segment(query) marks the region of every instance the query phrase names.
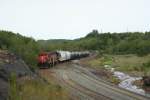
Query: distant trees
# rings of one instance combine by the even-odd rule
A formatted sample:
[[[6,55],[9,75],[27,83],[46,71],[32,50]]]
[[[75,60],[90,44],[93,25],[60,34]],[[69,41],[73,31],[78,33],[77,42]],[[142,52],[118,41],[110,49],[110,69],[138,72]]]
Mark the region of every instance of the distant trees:
[[[99,31],[95,31],[95,30],[93,31],[86,36],[86,37],[81,39],[81,41],[83,40],[87,41],[86,43],[90,45],[88,49],[94,50],[98,50],[103,51],[106,53],[117,54],[136,54],[140,56],[146,55],[150,53],[150,32],[141,33],[139,32],[134,32],[130,33],[132,32],[124,33],[96,33]],[[88,43],[89,40],[91,40],[93,39],[95,40],[91,42],[93,43]],[[85,42],[84,44],[86,45]],[[84,46],[83,47],[84,49]]]
[[[48,45],[49,49],[46,50],[56,50],[60,49],[67,50],[73,50],[71,51],[78,50],[98,50],[102,53],[119,54],[136,54],[140,56],[142,56],[150,53],[150,32],[140,33],[142,32],[135,32],[117,33],[100,33],[96,30],[91,31],[86,37],[74,40],[67,40],[60,42],[58,42],[59,40],[55,43],[51,42],[41,44],[46,48],[46,45]]]
[[[99,33],[98,30],[93,30],[93,31],[89,33],[86,37],[97,37]]]

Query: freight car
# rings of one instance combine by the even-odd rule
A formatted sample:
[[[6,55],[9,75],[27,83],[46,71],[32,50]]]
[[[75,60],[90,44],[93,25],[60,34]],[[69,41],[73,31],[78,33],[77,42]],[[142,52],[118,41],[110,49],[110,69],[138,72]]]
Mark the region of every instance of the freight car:
[[[56,52],[60,55],[59,60],[61,62],[67,61],[71,59],[71,52],[67,51],[58,51]]]
[[[88,51],[82,52],[76,52],[62,51],[58,51],[54,52],[50,52],[44,53],[39,54],[38,59],[38,66],[41,68],[49,68],[47,67],[53,66],[57,63],[71,60],[78,59],[84,57],[89,56],[90,53]]]
[[[60,55],[59,58],[60,63],[61,62],[70,60],[79,59],[80,58],[89,56],[90,53],[88,51],[82,52],[76,52],[62,51],[58,51],[56,52]]]

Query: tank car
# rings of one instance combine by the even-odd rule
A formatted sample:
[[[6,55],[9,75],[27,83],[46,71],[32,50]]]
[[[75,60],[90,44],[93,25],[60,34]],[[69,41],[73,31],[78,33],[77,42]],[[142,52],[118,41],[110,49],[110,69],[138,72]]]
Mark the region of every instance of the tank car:
[[[67,61],[71,59],[71,52],[67,51],[57,51],[57,52],[60,56],[59,55],[59,60],[60,62]]]

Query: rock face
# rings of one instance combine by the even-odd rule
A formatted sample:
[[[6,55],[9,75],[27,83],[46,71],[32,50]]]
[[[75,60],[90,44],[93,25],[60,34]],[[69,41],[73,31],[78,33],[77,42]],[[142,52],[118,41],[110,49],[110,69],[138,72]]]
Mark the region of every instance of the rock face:
[[[23,77],[21,76],[31,75],[32,73],[29,68],[24,62],[24,61],[15,55],[11,53],[7,52],[9,51],[4,51],[0,50],[0,100],[7,100],[8,96],[9,82],[9,78],[11,74],[11,73],[15,73],[17,77]]]

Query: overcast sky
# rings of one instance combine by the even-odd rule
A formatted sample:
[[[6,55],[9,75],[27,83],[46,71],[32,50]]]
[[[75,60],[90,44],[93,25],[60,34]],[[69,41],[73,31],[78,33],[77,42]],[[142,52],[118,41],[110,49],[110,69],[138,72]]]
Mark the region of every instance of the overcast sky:
[[[0,0],[0,29],[3,30],[7,30],[15,32],[17,32],[26,36],[31,36],[35,38],[36,39],[53,39],[57,38],[66,39],[72,39],[82,37],[94,29],[98,29],[101,32],[114,32],[137,31],[150,31],[150,0]]]

